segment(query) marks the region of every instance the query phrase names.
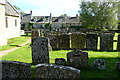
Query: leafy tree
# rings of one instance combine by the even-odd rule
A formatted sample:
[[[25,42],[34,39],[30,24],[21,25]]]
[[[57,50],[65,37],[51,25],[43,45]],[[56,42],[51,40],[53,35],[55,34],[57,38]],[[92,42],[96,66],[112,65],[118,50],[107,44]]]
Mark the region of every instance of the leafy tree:
[[[16,10],[22,15],[27,14],[25,12],[20,9],[20,8],[15,5],[13,5]]]
[[[80,13],[80,17],[82,24],[83,27],[87,28],[91,28],[98,29],[96,28],[101,29],[114,29],[117,25],[117,20],[116,18],[118,10],[118,3],[116,2],[82,2],[81,6],[80,4],[80,9],[82,9],[78,12]]]

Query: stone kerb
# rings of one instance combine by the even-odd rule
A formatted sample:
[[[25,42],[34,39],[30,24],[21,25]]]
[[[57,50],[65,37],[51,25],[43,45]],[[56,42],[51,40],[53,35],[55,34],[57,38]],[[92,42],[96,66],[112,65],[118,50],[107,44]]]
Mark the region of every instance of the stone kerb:
[[[100,35],[100,50],[105,51],[109,51],[113,50],[113,40],[114,34],[110,33],[103,33],[101,34]]]
[[[36,78],[39,79],[39,78],[42,79],[46,78],[45,79],[47,78],[50,79],[54,78],[52,79],[65,79],[63,78],[72,79],[79,79],[80,77],[80,70],[70,67],[58,65],[50,64],[40,64],[36,65]]]
[[[32,64],[36,64],[45,63],[49,63],[49,56],[48,43],[48,39],[47,38],[39,37],[37,38],[33,38],[32,41],[32,46],[31,44],[32,50]]]
[[[98,39],[98,35],[94,33],[89,33],[88,35],[87,33],[86,40],[86,46],[87,50],[97,50]]]
[[[20,77],[22,79],[27,78],[31,78],[31,65],[27,63],[20,62],[14,61],[0,61],[0,64],[2,64],[2,79],[4,79],[8,80],[12,78],[18,79],[17,78],[19,79]]]

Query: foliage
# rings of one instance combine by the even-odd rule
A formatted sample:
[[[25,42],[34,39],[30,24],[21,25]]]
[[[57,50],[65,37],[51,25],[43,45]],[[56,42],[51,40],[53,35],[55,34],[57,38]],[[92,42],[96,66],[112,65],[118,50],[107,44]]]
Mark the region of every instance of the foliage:
[[[46,23],[45,26],[46,29],[50,29],[51,31],[52,27],[50,23]]]
[[[19,6],[13,5],[16,10],[22,15],[27,14],[25,12],[20,9],[22,8],[17,7]]]
[[[86,28],[93,28],[98,29],[96,28],[101,29],[114,29],[117,25],[117,19],[116,19],[118,8],[118,3],[116,2],[82,2],[82,4],[80,6],[81,10],[79,11],[80,15],[81,23],[82,21],[82,26]]]

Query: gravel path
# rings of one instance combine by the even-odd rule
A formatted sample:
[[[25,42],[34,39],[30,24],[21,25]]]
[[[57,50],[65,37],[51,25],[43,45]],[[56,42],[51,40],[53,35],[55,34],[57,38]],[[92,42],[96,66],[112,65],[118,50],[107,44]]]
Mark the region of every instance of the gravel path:
[[[2,57],[8,54],[8,53],[20,48],[21,47],[26,45],[27,44],[31,41],[31,38],[29,38],[26,42],[20,45],[19,46],[19,47],[16,47],[8,50],[0,51],[0,57]]]

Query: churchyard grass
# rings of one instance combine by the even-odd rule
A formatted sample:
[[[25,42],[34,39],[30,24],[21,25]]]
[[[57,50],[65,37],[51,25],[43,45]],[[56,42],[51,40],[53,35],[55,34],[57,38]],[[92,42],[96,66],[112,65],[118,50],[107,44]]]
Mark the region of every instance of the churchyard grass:
[[[94,51],[85,51],[88,52],[89,61],[89,65],[88,68],[80,68],[81,72],[80,71],[80,76],[81,78],[90,79],[98,79],[96,78],[101,79],[99,78],[103,79],[107,79],[105,80],[112,78],[110,79],[114,78],[117,78],[118,76],[118,71],[116,69],[115,62],[116,62],[120,61],[118,59],[119,54],[120,56],[120,52],[114,52],[116,51],[111,52],[107,52],[103,51],[104,52]],[[32,58],[31,49],[29,45],[30,45],[30,43],[28,44],[27,45],[20,48],[12,52],[11,52],[7,55],[2,57],[1,60],[17,61],[29,63],[32,63]],[[54,63],[55,58],[65,58],[66,60],[66,54],[71,51],[73,50],[56,50],[54,51],[50,51],[50,63],[54,64],[55,62]],[[104,70],[98,70],[94,69],[93,65],[93,61],[96,59],[101,59],[105,60],[106,64],[106,69]],[[34,67],[35,65],[32,65],[32,73],[35,73],[34,70],[35,72]],[[115,38],[114,36],[114,40],[117,40],[116,36]],[[116,45],[114,41],[114,46],[118,45],[117,44]],[[33,77],[36,75],[32,75]],[[116,49],[115,47],[114,50]]]
[[[22,36],[9,39],[8,40],[8,44],[3,46],[0,46],[0,51],[7,50],[18,46],[23,43],[27,41],[30,35],[30,33],[28,36],[22,35]]]
[[[90,54],[88,54],[89,58],[89,67],[85,69],[81,68],[80,71],[81,69],[81,78],[87,78],[85,79],[90,78],[92,79],[97,78],[117,78],[118,74],[118,72],[116,70],[115,66],[115,62],[119,61],[118,60],[118,56],[119,52],[104,52],[90,51],[86,51]],[[31,48],[29,47],[30,43],[28,44],[27,45],[20,48],[12,52],[11,52],[7,55],[2,57],[2,60],[19,61],[21,62],[32,63],[32,61]],[[65,58],[66,60],[66,53],[70,52],[72,50],[54,50],[56,51],[51,51],[50,54],[50,63],[54,64],[52,63],[54,63],[54,59],[57,58]],[[106,69],[104,70],[95,70],[93,67],[93,61],[96,59],[104,59],[106,62]],[[33,72],[31,73],[34,73],[34,65],[33,67],[32,65],[33,69],[32,68]],[[34,78],[34,75],[33,76]]]

